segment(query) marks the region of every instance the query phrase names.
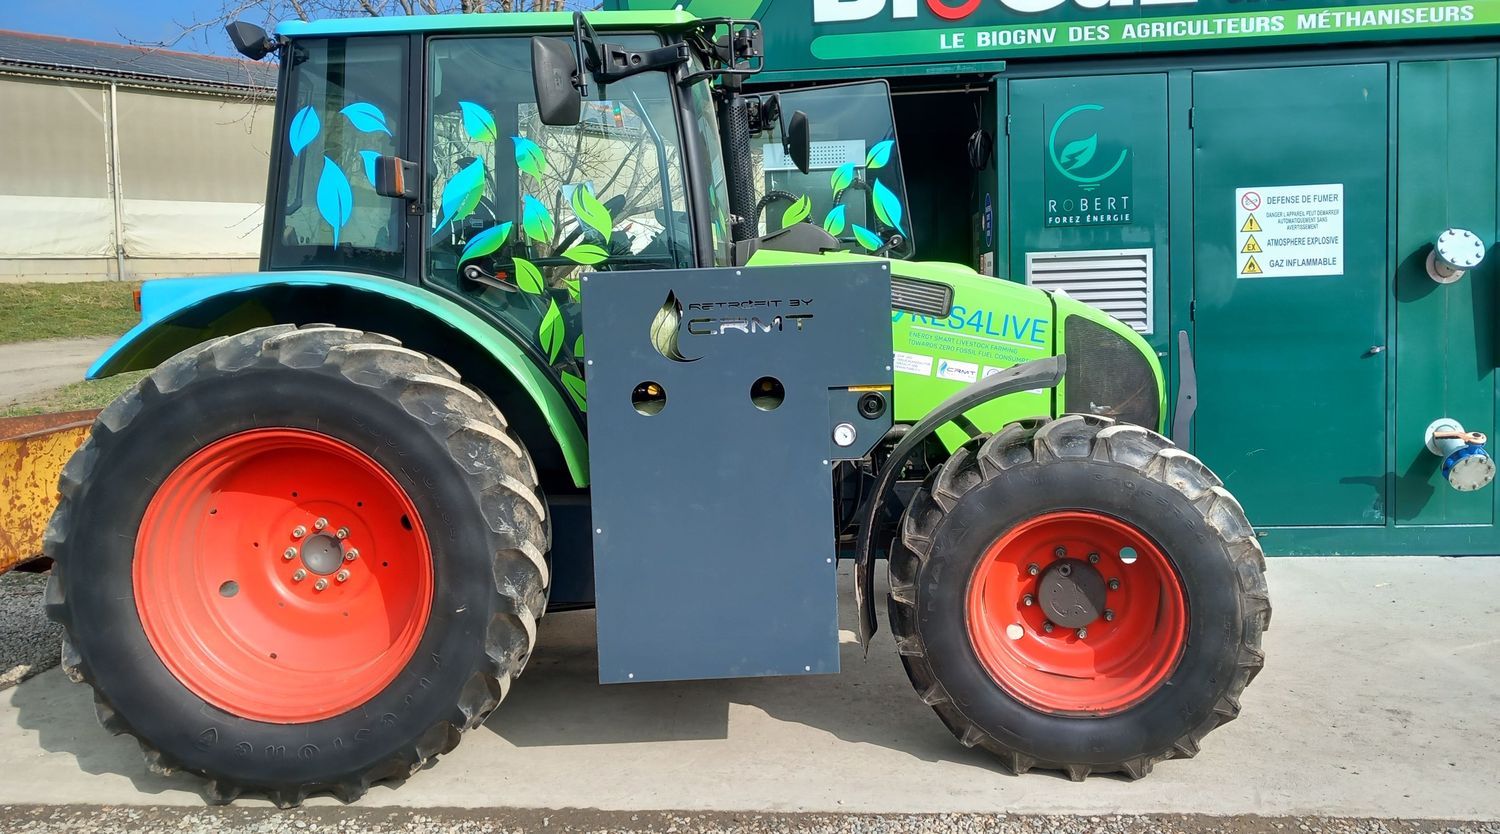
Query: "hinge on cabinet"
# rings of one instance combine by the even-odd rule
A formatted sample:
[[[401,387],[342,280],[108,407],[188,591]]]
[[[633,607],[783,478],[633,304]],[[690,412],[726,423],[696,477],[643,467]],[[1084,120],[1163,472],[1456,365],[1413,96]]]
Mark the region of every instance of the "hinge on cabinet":
[[[1189,316],[1190,320],[1195,321],[1196,319],[1196,300],[1189,302]]]
[[[1004,134],[1007,136],[1011,135],[1011,115],[1007,114],[1005,117],[1004,126]]]
[[[1194,122],[1195,108],[1190,107],[1188,111],[1188,126],[1189,130],[1194,129]]]

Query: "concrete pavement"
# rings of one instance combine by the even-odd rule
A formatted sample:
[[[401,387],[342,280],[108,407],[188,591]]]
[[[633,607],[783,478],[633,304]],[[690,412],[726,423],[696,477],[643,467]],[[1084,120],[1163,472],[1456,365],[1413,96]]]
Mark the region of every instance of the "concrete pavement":
[[[594,808],[610,811],[672,810],[918,814],[922,813],[1299,815],[1500,820],[1500,559],[1347,558],[1272,560],[1270,578],[1275,617],[1266,642],[1268,665],[1245,695],[1243,718],[1208,736],[1197,759],[1163,763],[1143,782],[1095,777],[1080,785],[1045,773],[1012,778],[993,767],[983,753],[961,747],[911,691],[884,631],[867,661],[852,641],[843,647],[844,674],[837,676],[599,687],[596,683],[591,613],[547,617],[533,664],[488,726],[469,734],[457,750],[396,788],[376,787],[360,805],[432,808]],[[94,721],[89,693],[52,670],[0,696],[0,803],[201,805],[195,778],[151,775],[132,740],[108,736]]]
[[[43,392],[82,380],[84,372],[118,337],[63,339],[0,345],[0,406],[11,404]]]

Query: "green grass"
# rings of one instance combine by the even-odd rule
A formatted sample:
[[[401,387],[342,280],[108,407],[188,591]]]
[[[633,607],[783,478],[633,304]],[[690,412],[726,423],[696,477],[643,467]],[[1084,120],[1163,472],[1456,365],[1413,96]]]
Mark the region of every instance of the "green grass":
[[[0,406],[0,418],[38,414],[102,408],[130,388],[150,371],[136,371],[102,379],[73,383],[58,389],[40,393],[29,399],[6,406]]]
[[[0,284],[0,344],[48,339],[114,336],[122,334],[139,322],[140,314],[133,309],[132,292],[140,283],[109,281],[110,282]]]

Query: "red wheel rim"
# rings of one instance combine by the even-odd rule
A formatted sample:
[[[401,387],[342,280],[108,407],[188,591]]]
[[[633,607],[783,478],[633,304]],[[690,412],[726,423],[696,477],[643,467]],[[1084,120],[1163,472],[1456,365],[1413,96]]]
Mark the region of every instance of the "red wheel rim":
[[[251,430],[216,441],[189,457],[158,487],[143,516],[136,543],[133,571],[135,601],[147,638],[165,665],[182,684],[208,703],[243,718],[278,723],[311,722],[346,712],[381,692],[410,661],[425,629],[433,595],[433,565],[428,539],[411,499],[383,467],[351,445],[314,431],[280,428]]]
[[[1032,707],[1049,713],[1103,715],[1124,711],[1152,694],[1173,673],[1186,643],[1187,606],[1176,571],[1161,550],[1137,528],[1110,516],[1080,510],[1045,514],[1022,523],[994,542],[982,556],[968,584],[966,620],[971,642],[984,668],[1005,691]],[[1048,632],[1049,615],[1042,598],[1044,580],[1065,564],[1072,570],[1094,570],[1105,583],[1104,611],[1086,623],[1083,637],[1076,627],[1055,626]]]

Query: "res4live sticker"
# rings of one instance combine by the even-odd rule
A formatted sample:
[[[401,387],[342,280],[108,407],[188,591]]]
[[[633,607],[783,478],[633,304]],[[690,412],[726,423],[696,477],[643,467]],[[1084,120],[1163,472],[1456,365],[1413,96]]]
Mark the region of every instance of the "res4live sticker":
[[[1344,188],[1342,183],[1329,184],[1241,188],[1235,192],[1235,258],[1237,277],[1242,278],[1263,278],[1317,276],[1341,276],[1344,272]]]

